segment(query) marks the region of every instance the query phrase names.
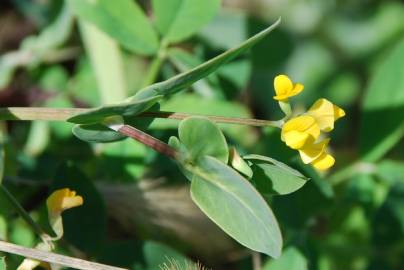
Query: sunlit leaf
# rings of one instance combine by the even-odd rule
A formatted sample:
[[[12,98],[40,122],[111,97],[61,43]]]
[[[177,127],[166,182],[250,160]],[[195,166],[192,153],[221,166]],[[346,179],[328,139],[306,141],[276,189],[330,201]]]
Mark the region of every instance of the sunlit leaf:
[[[191,169],[194,174],[191,186],[191,196],[194,201],[208,217],[212,219],[216,224],[237,241],[249,248],[266,254],[276,258],[280,256],[282,247],[282,239],[279,227],[274,215],[268,205],[250,183],[234,170],[220,161],[212,157],[206,156],[199,161],[197,166]]]

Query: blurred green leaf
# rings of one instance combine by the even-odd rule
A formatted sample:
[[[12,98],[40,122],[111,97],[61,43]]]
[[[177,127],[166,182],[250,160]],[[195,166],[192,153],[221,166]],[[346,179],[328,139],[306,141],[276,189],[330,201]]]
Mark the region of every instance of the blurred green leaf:
[[[9,241],[18,245],[20,245],[28,247],[32,247],[35,245],[36,239],[35,233],[32,230],[22,219],[19,219],[15,220],[10,224]]]
[[[120,0],[119,2],[106,0],[99,0],[95,1],[89,0],[67,0],[74,13],[84,20],[91,22],[101,30],[109,35],[131,51],[141,54],[150,55],[156,53],[159,45],[157,35],[148,19],[135,1],[127,0]]]
[[[41,87],[42,88],[46,91],[53,93],[63,92],[67,89],[68,79],[69,81],[69,76],[68,72],[61,66],[59,65],[55,65],[45,69],[45,70],[42,75],[39,82]]]
[[[49,122],[45,121],[32,121],[28,137],[26,143],[24,147],[24,151],[27,155],[32,156],[36,156],[40,154],[44,151],[48,144],[50,140],[50,135]]]
[[[55,190],[63,188],[69,188],[77,192],[77,194],[83,197],[84,203],[82,206],[72,209],[63,213],[64,235],[64,239],[83,251],[93,254],[101,247],[100,245],[104,240],[106,235],[107,217],[106,208],[103,199],[95,187],[93,182],[86,177],[78,168],[71,163],[64,164],[57,170],[51,190]]]
[[[34,53],[41,54],[46,53],[46,51],[52,48],[55,48],[63,44],[71,34],[73,27],[73,17],[71,12],[68,6],[64,5],[55,21],[51,24],[45,28],[41,32],[38,36],[31,36],[25,39],[22,44],[22,50],[33,51]]]
[[[281,233],[274,215],[265,201],[254,188],[250,183],[234,170],[220,161],[212,157],[207,156],[200,159],[196,167],[190,169],[194,175],[191,186],[191,196],[195,203],[200,207],[202,211],[227,233],[240,243],[249,248],[266,254],[276,258],[280,256],[282,247],[282,240]]]
[[[308,268],[308,264],[307,260],[304,256],[297,248],[293,247],[288,247],[288,248],[284,250],[280,258],[279,258],[275,260],[270,260],[266,263],[264,265],[262,269],[263,270],[307,270]]]
[[[207,118],[197,117],[190,117],[180,122],[178,130],[179,138],[182,145],[184,145],[187,150],[189,161],[196,162],[201,158],[207,155],[214,157],[227,164],[228,160],[229,152],[226,140],[218,126]]]
[[[199,30],[204,25],[210,21],[220,7],[220,0],[173,0],[169,1],[165,0],[152,0],[153,8],[156,19],[156,25],[165,40],[170,43],[175,43],[183,40],[191,36]]]
[[[244,41],[248,37],[247,24],[247,17],[245,13],[238,11],[233,10],[221,9],[217,15],[213,19],[209,24],[204,27],[200,33],[200,36],[206,40],[209,44],[215,48],[225,49],[229,49],[236,46]]]
[[[79,21],[81,33],[87,53],[91,62],[97,80],[98,90],[103,104],[109,104],[119,102],[127,97],[127,89],[125,77],[123,61],[121,51],[117,43],[113,39],[106,35],[93,25],[82,20]]]
[[[178,263],[179,269],[188,269],[187,266],[192,263],[190,260],[180,253],[173,249],[163,244],[151,241],[147,241],[143,247],[143,251],[147,267],[148,270],[162,269],[165,264],[168,265],[170,264],[170,261],[174,261]]]
[[[404,68],[404,39],[401,39],[377,70],[370,83],[366,94],[363,101],[362,112],[362,117],[360,133],[360,147],[362,158],[367,161],[374,161],[380,159],[404,136],[404,77],[401,72]]]
[[[388,160],[382,160],[377,166],[376,171],[376,175],[383,179],[383,180],[387,181],[391,184],[396,184],[394,183],[403,182],[404,184],[404,162],[400,161]]]
[[[327,30],[326,33],[334,44],[346,54],[353,58],[363,57],[376,51],[386,45],[395,37],[403,34],[404,26],[402,19],[404,12],[404,7],[401,3],[393,1],[380,5],[372,12],[355,20],[351,18],[353,16],[341,16],[340,13],[334,13],[329,23],[325,24]]]
[[[0,257],[0,270],[5,270],[7,269],[6,260],[5,262],[5,257]]]
[[[73,29],[73,18],[67,6],[64,6],[59,15],[53,23],[48,26],[37,36],[30,36],[26,38],[18,51],[10,52],[1,56],[0,59],[0,89],[1,89],[8,85],[13,75],[16,68],[23,66],[25,66],[43,61],[46,56],[66,41]]]

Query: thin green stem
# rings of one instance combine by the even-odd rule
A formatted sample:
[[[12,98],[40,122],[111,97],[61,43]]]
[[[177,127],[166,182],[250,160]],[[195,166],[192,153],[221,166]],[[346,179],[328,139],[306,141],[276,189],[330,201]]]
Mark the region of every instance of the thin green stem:
[[[20,204],[4,185],[0,185],[0,190],[1,192],[9,202],[15,209],[19,214],[27,223],[29,225],[30,225],[34,232],[38,234],[38,235],[42,240],[43,242],[48,243],[49,243],[50,238],[42,229],[31,217]]]
[[[33,121],[34,120],[57,121],[65,121],[69,118],[77,114],[86,112],[89,109],[75,108],[53,108],[31,107],[8,107],[6,108],[0,108],[0,120],[18,120],[22,121],[27,120]],[[271,126],[280,128],[284,122],[283,120],[274,121],[245,118],[229,117],[208,115],[190,114],[186,113],[170,112],[158,111],[160,112],[145,112],[133,117],[145,117],[169,119],[182,120],[188,117],[195,116],[199,116],[206,117],[217,123],[233,124],[255,126],[260,127]]]
[[[163,40],[159,49],[155,57],[150,64],[148,71],[144,80],[141,88],[143,88],[154,83],[156,80],[159,73],[160,69],[166,58],[167,51],[166,53],[166,51],[168,44]]]

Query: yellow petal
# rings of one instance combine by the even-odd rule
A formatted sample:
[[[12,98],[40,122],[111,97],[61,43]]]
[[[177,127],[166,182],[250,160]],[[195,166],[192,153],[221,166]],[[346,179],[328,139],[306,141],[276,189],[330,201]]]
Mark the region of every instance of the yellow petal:
[[[294,96],[298,94],[303,91],[304,87],[302,84],[298,83],[296,83],[291,92],[291,95],[289,96]]]
[[[47,207],[50,214],[61,214],[63,211],[83,204],[83,199],[81,196],[77,196],[75,191],[71,191],[70,189],[66,188],[62,189],[60,189],[54,192],[48,197],[47,202]]]
[[[282,128],[281,138],[288,146],[294,149],[298,149],[302,147],[308,143],[313,143],[317,139],[320,134],[320,130],[314,118],[305,114],[304,116],[300,116],[293,118],[285,123]],[[288,135],[287,134],[293,131],[293,133]],[[298,134],[295,132],[302,133],[302,134]],[[304,136],[303,134],[308,134]]]
[[[334,105],[329,101],[323,98],[318,100],[312,105],[312,106],[307,113],[315,118],[321,130],[326,131],[326,132],[331,131],[334,127],[335,118],[334,113]]]
[[[315,169],[316,168],[318,170],[326,170],[333,166],[335,162],[335,160],[331,155],[324,152],[324,153],[311,163]]]
[[[345,111],[341,108],[335,105],[334,106],[334,115],[335,121],[344,116],[345,116]]]
[[[276,95],[284,95],[290,92],[293,88],[293,84],[291,80],[285,75],[279,75],[275,77],[274,82],[274,87]]]
[[[318,143],[306,145],[306,146],[299,150],[299,153],[303,162],[303,163],[307,164],[313,161],[323,154],[325,151],[330,139],[326,139]]]
[[[282,136],[282,140],[285,141],[286,145],[293,149],[299,149],[303,147],[307,144],[315,140],[307,133],[293,130],[294,131],[287,132]]]

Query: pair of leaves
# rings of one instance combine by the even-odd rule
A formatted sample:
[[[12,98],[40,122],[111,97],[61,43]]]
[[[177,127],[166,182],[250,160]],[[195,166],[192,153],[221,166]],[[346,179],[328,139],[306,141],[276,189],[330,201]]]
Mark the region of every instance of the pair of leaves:
[[[143,11],[135,1],[129,0],[112,1],[108,0],[68,0],[71,8],[76,15],[94,24],[101,30],[115,39],[126,48],[139,54],[148,55],[152,55],[156,54],[159,48],[159,38],[151,23]],[[195,33],[214,16],[220,5],[220,0],[152,0],[153,9],[156,20],[156,26],[166,42],[171,43],[179,42],[189,37]]]
[[[134,96],[121,103],[98,107],[72,117],[67,121],[78,124],[94,124],[99,123],[106,117],[115,115],[128,116],[134,116],[148,109],[164,97],[178,92],[191,85],[195,82],[207,76],[216,70],[221,66],[247,50],[267,35],[280,24],[280,19],[271,26],[247,40],[235,48],[229,50],[202,64],[187,72],[182,73],[167,80],[149,86],[141,90]],[[111,134],[102,132],[106,130],[100,129],[97,135],[100,142],[105,141],[111,141]],[[77,130],[87,129],[96,130],[97,126],[78,126]],[[83,130],[81,139],[86,140],[85,132]]]
[[[180,140],[171,138],[170,145],[180,150],[183,156],[180,160],[180,167],[191,181],[191,197],[201,210],[221,228],[237,241],[249,248],[269,255],[273,257],[279,257],[282,246],[282,239],[279,227],[271,209],[249,181],[232,168],[226,164],[228,160],[229,153],[226,141],[220,130],[216,125],[206,118],[192,117],[182,121],[179,127],[179,134]]]

